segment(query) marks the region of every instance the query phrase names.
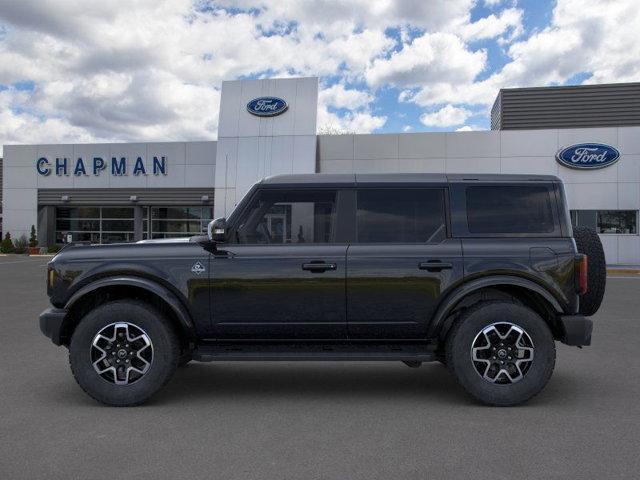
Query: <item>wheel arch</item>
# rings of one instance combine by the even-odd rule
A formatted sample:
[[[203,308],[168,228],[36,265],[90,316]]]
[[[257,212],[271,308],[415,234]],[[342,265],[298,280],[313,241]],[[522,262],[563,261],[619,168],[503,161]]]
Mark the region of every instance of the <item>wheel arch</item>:
[[[441,340],[445,338],[459,312],[479,302],[494,299],[501,299],[518,302],[530,308],[540,315],[550,327],[555,338],[559,338],[562,334],[561,328],[556,319],[557,315],[562,313],[563,309],[557,298],[545,288],[535,282],[521,277],[501,276],[492,277],[473,280],[462,285],[448,294],[440,304],[430,324],[428,331],[429,338],[437,338]]]
[[[195,326],[187,309],[174,293],[163,286],[148,279],[131,276],[114,276],[100,279],[90,283],[73,294],[64,307],[68,313],[62,326],[61,335],[62,344],[67,345],[75,328],[82,317],[89,311],[98,306],[108,302],[120,299],[135,299],[149,303],[169,317],[183,341],[187,343],[193,340],[196,336]]]

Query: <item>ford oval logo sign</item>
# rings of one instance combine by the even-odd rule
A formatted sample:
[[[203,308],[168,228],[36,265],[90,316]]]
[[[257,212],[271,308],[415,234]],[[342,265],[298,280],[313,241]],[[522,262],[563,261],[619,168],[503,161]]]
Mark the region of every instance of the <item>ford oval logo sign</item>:
[[[556,157],[559,163],[570,168],[579,169],[600,169],[611,165],[617,162],[620,156],[619,151],[615,148],[608,145],[596,143],[585,143],[570,146],[563,149],[558,152]]]
[[[285,112],[288,107],[287,103],[282,99],[277,97],[260,97],[250,101],[247,105],[248,112],[254,115],[266,117],[267,116],[276,116]]]

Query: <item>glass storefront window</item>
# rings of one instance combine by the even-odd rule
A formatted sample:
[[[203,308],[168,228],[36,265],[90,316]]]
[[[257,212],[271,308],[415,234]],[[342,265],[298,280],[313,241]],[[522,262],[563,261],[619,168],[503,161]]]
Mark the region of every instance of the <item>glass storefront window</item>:
[[[75,242],[80,241],[95,243],[106,243],[129,242],[134,241],[134,207],[56,207],[56,224],[55,235],[56,243],[66,243],[70,240]]]
[[[67,243],[70,235],[71,241],[85,241],[93,243],[110,243],[131,242],[135,241],[134,207],[56,207],[56,224],[55,233],[56,243]],[[142,209],[142,238],[172,238],[206,234],[207,226],[213,215],[213,208],[208,206],[164,207],[144,207]]]
[[[571,218],[573,226],[586,226],[594,229],[601,234],[638,234],[637,223],[637,210],[571,210]]]
[[[187,206],[185,207],[149,207],[150,215],[145,217],[143,224],[144,237],[153,239],[160,238],[171,238],[198,235],[206,233],[208,224],[212,218],[213,214],[213,207]],[[149,226],[149,216],[151,221]]]

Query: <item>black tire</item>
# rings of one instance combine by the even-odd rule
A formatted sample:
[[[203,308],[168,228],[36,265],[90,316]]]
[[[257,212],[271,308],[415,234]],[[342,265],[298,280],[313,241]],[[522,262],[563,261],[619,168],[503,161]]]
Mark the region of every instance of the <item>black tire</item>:
[[[139,405],[146,401],[169,381],[176,369],[180,356],[180,345],[178,337],[168,319],[150,305],[132,300],[118,300],[97,307],[82,318],[72,336],[69,349],[69,360],[72,372],[78,384],[89,396],[104,404],[118,407]],[[126,322],[144,331],[152,343],[153,356],[147,371],[137,380],[125,385],[116,385],[98,374],[92,364],[92,343],[97,334],[115,322]]]
[[[554,339],[548,326],[538,314],[528,308],[518,304],[499,301],[476,304],[462,314],[449,333],[446,342],[446,355],[447,367],[462,387],[473,397],[486,405],[497,406],[514,406],[527,401],[540,392],[548,382],[554,369],[556,356]],[[500,384],[487,381],[478,371],[475,365],[484,365],[472,362],[472,346],[476,338],[486,327],[502,322],[508,322],[524,330],[532,341],[534,349],[532,359],[520,380],[513,383]]]
[[[603,248],[599,236],[593,229],[586,227],[574,227],[573,232],[578,252],[587,255],[588,259],[588,271],[587,292],[580,296],[580,306],[579,311],[582,315],[589,316],[594,315],[598,310],[602,302],[606,286],[606,262]]]

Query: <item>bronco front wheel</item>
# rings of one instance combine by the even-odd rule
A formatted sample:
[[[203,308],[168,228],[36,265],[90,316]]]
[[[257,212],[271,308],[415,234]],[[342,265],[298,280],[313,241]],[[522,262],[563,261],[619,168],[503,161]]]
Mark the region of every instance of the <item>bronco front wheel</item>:
[[[73,334],[69,349],[69,360],[74,377],[83,390],[96,400],[111,406],[131,406],[140,404],[147,400],[169,380],[177,367],[180,356],[180,348],[178,339],[169,321],[159,312],[151,306],[141,302],[130,300],[120,300],[101,305],[88,313],[80,322]]]

